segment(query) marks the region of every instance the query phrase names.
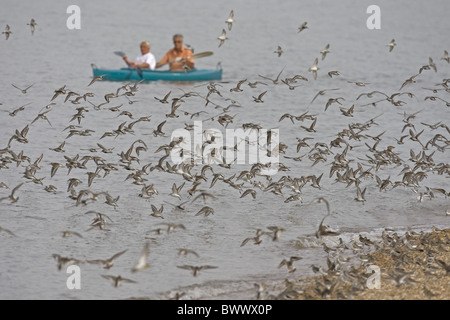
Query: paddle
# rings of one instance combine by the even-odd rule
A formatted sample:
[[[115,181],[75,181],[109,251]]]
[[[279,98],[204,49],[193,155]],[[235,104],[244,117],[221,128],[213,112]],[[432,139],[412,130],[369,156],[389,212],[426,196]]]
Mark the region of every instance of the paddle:
[[[205,57],[213,55],[213,52],[211,51],[204,51],[206,52],[201,52],[188,57],[182,59],[196,59]],[[161,64],[161,66],[175,62],[175,60],[174,60]]]
[[[135,68],[140,78],[142,79],[143,77],[142,69],[139,67],[137,67]],[[120,51],[116,51],[113,53],[123,58],[123,57],[127,55],[124,52]]]

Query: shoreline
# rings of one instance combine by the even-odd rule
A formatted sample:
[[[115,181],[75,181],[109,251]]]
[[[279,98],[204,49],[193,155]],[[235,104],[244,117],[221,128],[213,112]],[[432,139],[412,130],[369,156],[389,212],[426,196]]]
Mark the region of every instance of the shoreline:
[[[450,228],[438,229],[433,227],[432,231],[426,232],[408,231],[401,235],[393,231],[383,231],[380,240],[372,240],[360,235],[359,240],[347,244],[342,242],[335,247],[323,247],[328,253],[327,263],[328,270],[316,270],[317,275],[294,281],[285,281],[284,288],[280,295],[272,298],[278,299],[303,300],[450,300]]]

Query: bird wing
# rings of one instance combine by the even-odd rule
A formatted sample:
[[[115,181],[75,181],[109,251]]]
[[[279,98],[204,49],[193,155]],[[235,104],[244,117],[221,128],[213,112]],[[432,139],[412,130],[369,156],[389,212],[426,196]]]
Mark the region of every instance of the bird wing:
[[[111,260],[113,260],[117,258],[123,254],[128,250],[126,249],[113,255],[110,259]]]
[[[11,197],[13,197],[15,193],[24,183],[22,183],[20,184],[13,189],[11,195]]]
[[[161,131],[163,126],[166,122],[166,120],[164,121],[157,126],[157,130],[160,131]]]

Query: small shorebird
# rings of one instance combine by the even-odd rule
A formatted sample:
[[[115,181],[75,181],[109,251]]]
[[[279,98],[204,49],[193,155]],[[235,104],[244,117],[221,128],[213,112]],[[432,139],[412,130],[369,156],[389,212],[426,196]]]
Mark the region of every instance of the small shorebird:
[[[169,103],[168,98],[170,96],[171,92],[170,90],[163,98],[153,97],[160,102],[165,104]]]
[[[66,94],[67,92],[66,85],[64,85],[64,86],[54,91],[54,94],[51,100],[52,101],[58,97],[58,96],[62,94]]]
[[[244,83],[248,80],[246,79],[242,79],[244,80],[240,80],[237,84],[236,87],[230,89],[230,92],[241,92],[244,90],[241,87],[243,83]]]
[[[407,84],[416,83],[416,82],[415,78],[420,74],[418,74],[411,76],[411,77],[404,81],[404,82],[400,88],[399,90],[402,90]]]
[[[162,215],[163,209],[164,209],[162,204],[160,208],[161,209],[157,209],[152,203],[151,207],[153,212],[152,211],[151,216],[164,219],[164,217]]]
[[[33,18],[29,21],[31,22],[26,24],[30,26],[32,35],[34,35],[35,29],[35,28],[37,24],[34,18]]]
[[[437,71],[437,67],[432,58],[430,56],[429,59],[429,65],[436,73]]]
[[[340,108],[341,113],[345,116],[349,117],[353,117],[354,108],[354,104],[347,110],[343,108]]]
[[[54,148],[50,148],[48,149],[56,152],[62,152],[62,153],[66,151],[63,149],[65,145],[65,141],[63,141],[58,147]]]
[[[279,56],[277,57],[280,57],[284,51],[282,50],[281,46],[278,46],[276,50],[273,52],[275,53]]]
[[[447,63],[450,63],[450,58],[447,50],[444,50],[444,54],[442,58],[440,59],[443,60],[447,61]]]
[[[87,172],[88,178],[88,187],[90,187],[94,179],[94,178],[98,178],[102,177],[95,172]]]
[[[4,33],[7,41],[12,33],[11,29],[10,31],[10,26],[7,24],[5,28],[5,31],[2,32],[3,35]]]
[[[328,108],[332,103],[337,103],[341,105],[343,105],[339,102],[340,98],[342,100],[346,100],[342,97],[337,97],[339,98],[329,98],[329,99],[326,104],[325,109],[326,112]]]
[[[262,240],[260,236],[261,235],[258,235],[254,237],[249,237],[243,240],[240,246],[241,246],[241,247],[245,245],[251,240],[253,240],[253,242],[255,245],[259,245],[262,241]]]
[[[322,54],[322,61],[323,61],[328,53],[330,53],[329,49],[330,45],[328,44],[327,44],[324,49],[319,52]]]
[[[129,279],[120,277],[122,276],[120,275],[116,276],[108,275],[100,275],[104,278],[112,281],[114,287],[119,287],[123,282],[132,283],[136,283],[136,281]]]
[[[162,128],[166,122],[166,120],[162,122],[157,126],[157,129],[153,131],[153,133],[155,137],[160,136],[164,136],[165,133],[162,130]]]
[[[280,76],[284,70],[286,66],[279,72],[279,73],[275,79],[270,78],[266,76],[258,75],[259,77],[272,81],[274,85],[278,84],[278,83]]]
[[[242,198],[248,195],[248,194],[252,194],[250,195],[254,198],[252,199],[256,199],[256,191],[253,189],[247,189],[247,191],[246,189],[240,197],[241,198]]]
[[[177,228],[183,229],[184,230],[186,229],[184,225],[183,224],[169,223],[160,223],[157,225],[163,225],[167,226],[166,232],[168,233],[172,232]]]
[[[216,39],[220,40],[218,48],[219,47],[221,47],[224,43],[225,41],[229,39],[226,34],[225,28],[224,30],[223,28],[221,35]]]
[[[30,104],[32,103],[27,103],[29,104],[26,104],[10,112],[5,110],[5,112],[8,112],[11,117],[15,117],[16,116],[18,112],[23,111],[25,110],[25,106],[29,105]]]
[[[186,201],[178,205],[176,205],[166,201],[163,201],[166,203],[172,205],[175,209],[183,211],[187,208],[184,207],[185,204],[189,202],[190,201]]]
[[[339,88],[332,88],[334,89],[329,89],[319,90],[310,103],[311,105],[314,102],[317,97],[321,95],[326,95],[324,94],[328,91],[335,90],[339,90]]]
[[[82,235],[77,232],[72,231],[68,230],[63,230],[65,231],[61,231],[61,234],[63,238],[66,238],[70,236],[70,235],[74,235],[79,237],[82,238],[83,238]]]
[[[200,211],[199,209],[199,212],[194,215],[197,216],[204,214],[205,216],[205,217],[211,214],[214,214],[214,209],[208,206],[204,206]]]
[[[259,245],[262,241],[261,236],[265,234],[270,234],[270,232],[266,232],[261,229],[256,229],[256,235],[253,237],[249,237],[243,240],[240,246],[242,246],[241,247],[245,245],[251,240],[253,240],[253,242],[255,245]]]
[[[181,106],[181,104],[177,104],[177,100],[175,100],[177,99],[173,100],[173,102],[171,106],[171,111],[170,113],[165,115],[167,118],[177,118],[180,116],[176,114],[175,115],[176,110]]]
[[[356,185],[357,189],[357,195],[354,199],[355,201],[362,202],[364,203],[366,200],[364,196],[365,192],[366,192],[366,188],[365,187],[363,191],[362,192],[359,186],[359,184]]]
[[[263,103],[264,101],[263,102],[262,97],[268,92],[266,91],[263,92],[258,95],[258,97],[253,96],[254,101],[258,103]]]
[[[319,238],[322,236],[332,235],[336,235],[340,234],[335,230],[332,230],[329,226],[325,225],[324,226],[324,221],[329,215],[328,213],[322,220],[316,233],[316,237]]]
[[[272,241],[278,241],[280,238],[282,234],[285,230],[286,229],[275,226],[270,226],[266,228],[269,229],[273,235],[272,237]]]
[[[29,89],[35,85],[33,84],[24,89],[22,89],[17,86],[13,84],[11,84],[12,86],[22,92],[22,94],[26,94],[28,90]]]
[[[332,78],[334,76],[339,76],[340,74],[340,72],[336,70],[331,70],[333,71],[328,72],[329,77]]]
[[[198,275],[200,270],[213,269],[218,268],[217,266],[205,265],[201,266],[183,265],[181,266],[177,266],[177,267],[182,269],[191,270],[194,277]]]
[[[228,26],[228,30],[231,31],[232,27],[232,24],[235,22],[234,17],[234,12],[232,9],[228,17],[225,21],[225,24],[226,22]]]
[[[192,254],[196,256],[197,257],[199,257],[198,253],[193,250],[184,248],[179,248],[178,251],[178,255],[182,255],[186,256],[188,254]]]
[[[307,23],[308,22],[304,22],[301,26],[298,27],[298,33],[299,33],[304,30],[308,28]]]
[[[252,88],[257,88],[255,87],[259,84],[263,85],[267,85],[268,84],[258,81],[254,81],[256,82],[248,82],[248,85]]]
[[[181,190],[185,184],[185,182],[182,183],[184,184],[181,184],[178,188],[175,183],[173,184],[172,189],[172,193],[169,195],[179,198],[181,201],[181,197],[180,192]]]
[[[103,266],[103,268],[108,269],[110,269],[113,265],[115,259],[116,259],[127,251],[127,249],[113,255],[113,256],[107,259],[103,260],[104,259],[87,260],[85,261],[91,264],[99,264]]]
[[[283,259],[278,266],[278,268],[280,268],[285,265],[288,269],[290,273],[294,272],[296,269],[293,265],[294,262],[302,259],[301,257],[293,256],[292,256],[288,259],[290,260]]]
[[[392,39],[390,43],[385,46],[388,46],[389,48],[389,52],[393,52],[392,51],[397,44],[396,45],[395,39]]]
[[[313,121],[310,126],[310,127],[301,126],[301,128],[302,128],[309,132],[316,132],[316,130],[314,128],[317,122],[317,117],[315,117]]]
[[[77,259],[73,258],[63,257],[58,254],[53,254],[52,256],[57,262],[57,266],[58,270],[62,270],[65,266],[72,265],[76,265],[84,263],[84,261]]]
[[[150,247],[150,243],[147,241],[143,248],[140,256],[137,263],[135,265],[131,270],[133,273],[135,272],[144,270],[150,267],[150,266],[147,261],[149,255]]]
[[[318,58],[315,58],[314,63],[308,70],[310,73],[311,71],[315,80],[317,79],[317,72],[320,68],[318,66]]]
[[[63,164],[55,162],[51,162],[50,164],[52,168],[51,171],[51,177],[53,177],[56,173],[56,171],[60,168],[64,166]]]
[[[103,80],[103,77],[107,75],[105,74],[101,74],[103,75],[95,76],[88,85],[89,86],[90,86],[95,82],[99,80]]]
[[[20,184],[13,189],[10,195],[6,197],[0,198],[0,202],[4,201],[2,200],[10,199],[12,204],[13,203],[14,203],[18,201],[19,199],[19,197],[14,197],[14,195],[16,192],[24,183],[22,183]]]
[[[53,127],[51,123],[47,117],[46,114],[52,110],[48,110],[46,111],[45,111],[37,115],[36,118],[30,123],[32,124],[37,121],[37,120],[42,119],[47,121],[51,127]]]

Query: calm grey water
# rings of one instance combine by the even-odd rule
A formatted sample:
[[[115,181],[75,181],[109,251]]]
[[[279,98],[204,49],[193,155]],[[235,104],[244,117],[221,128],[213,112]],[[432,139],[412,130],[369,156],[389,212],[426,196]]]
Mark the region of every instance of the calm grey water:
[[[434,198],[425,197],[419,202],[415,191],[425,193],[431,188],[450,190],[448,169],[440,175],[436,169],[448,166],[448,147],[440,149],[430,144],[425,152],[435,162],[431,168],[418,168],[427,174],[417,187],[392,186],[380,191],[375,176],[395,182],[402,180],[404,166],[415,167],[410,154],[423,152],[420,143],[410,139],[409,131],[420,134],[419,141],[424,145],[439,133],[444,137],[436,143],[443,147],[450,134],[443,126],[433,129],[423,124],[450,124],[449,108],[443,100],[450,101],[449,95],[439,84],[450,75],[448,63],[441,59],[450,46],[448,38],[450,3],[446,1],[377,1],[381,11],[381,30],[369,30],[366,26],[368,1],[189,1],[128,1],[78,1],[81,11],[81,30],[69,30],[66,26],[68,1],[3,1],[0,22],[1,31],[9,23],[12,33],[8,41],[0,37],[0,147],[4,149],[15,132],[29,125],[28,144],[11,141],[11,151],[29,156],[31,163],[43,155],[36,178],[43,178],[41,186],[24,177],[27,161],[0,169],[0,180],[10,188],[0,190],[0,197],[7,197],[15,186],[24,183],[16,193],[20,198],[15,204],[6,199],[0,203],[0,226],[13,232],[16,236],[0,231],[0,299],[120,299],[134,297],[167,299],[182,291],[185,299],[254,299],[254,283],[276,286],[284,280],[311,275],[311,264],[326,267],[326,254],[314,234],[327,211],[316,199],[322,197],[328,200],[332,213],[325,222],[341,232],[342,239],[349,241],[361,233],[375,236],[386,227],[402,230],[450,226],[448,197],[436,192]],[[270,177],[274,182],[284,177],[296,178],[323,174],[319,190],[308,183],[302,189],[302,201],[284,202],[293,193],[287,182],[280,195],[256,187],[235,177],[252,165],[232,165],[230,169],[214,165],[212,169],[228,178],[236,174],[233,182],[256,190],[256,200],[219,180],[211,189],[212,174],[209,170],[198,188],[214,195],[216,199],[194,200],[187,192],[193,185],[180,175],[154,170],[144,177],[146,185],[153,184],[158,192],[148,201],[138,196],[143,188],[126,177],[132,172],[121,166],[119,154],[127,151],[134,141],[141,138],[148,147],[131,166],[136,170],[147,164],[156,165],[164,152],[155,153],[159,146],[169,143],[171,131],[202,119],[204,128],[225,129],[216,121],[212,121],[232,99],[242,107],[227,111],[235,119],[227,128],[239,128],[245,123],[259,124],[263,129],[279,128],[279,141],[289,147],[279,160],[290,169]],[[196,52],[213,50],[213,56],[197,60],[197,68],[215,68],[219,61],[224,69],[223,82],[216,85],[222,96],[211,94],[211,105],[199,96],[186,98],[177,112],[179,118],[166,118],[171,106],[154,100],[171,91],[171,98],[193,91],[204,97],[208,94],[207,84],[141,83],[131,105],[123,95],[96,111],[87,101],[76,106],[59,95],[47,116],[52,126],[43,119],[32,122],[53,97],[54,91],[63,86],[79,94],[94,93],[88,100],[95,104],[105,102],[104,95],[115,91],[125,83],[98,81],[87,87],[92,78],[91,63],[108,68],[121,68],[124,62],[112,52],[120,50],[136,57],[142,39],[152,42],[151,50],[159,60],[172,45],[171,36],[180,32]],[[353,148],[346,154],[351,168],[370,168],[369,158],[375,137],[381,134],[376,150],[381,151],[392,145],[401,162],[372,169],[373,177],[361,179],[360,188],[366,188],[365,203],[355,201],[356,187],[335,182],[336,174],[329,176],[334,157],[345,149],[330,146],[330,142],[352,124],[362,124],[376,117],[375,122],[359,141],[343,137]],[[106,259],[123,250],[127,250],[108,271],[97,264],[81,263],[81,289],[68,290],[66,267],[59,271],[53,253],[82,260]],[[89,161],[84,169],[73,169],[69,175],[64,156],[72,158],[79,154],[101,157],[118,168],[105,177],[96,178],[89,188],[87,172],[96,170],[95,162]],[[95,202],[77,206],[66,191],[69,177],[83,181],[75,190],[104,191],[119,199],[117,209],[105,204],[103,195]],[[438,70],[425,70],[401,90],[415,96],[402,95],[395,98],[406,103],[396,107],[385,100],[372,107],[371,102],[383,99],[381,94],[357,99],[360,94],[378,90],[389,95],[398,92],[405,80],[418,73],[421,67],[428,64],[431,56]],[[101,139],[104,132],[115,130],[123,122],[134,121],[107,108],[120,105],[136,119],[151,115],[151,121],[136,123],[135,133]],[[265,235],[261,244],[240,246],[243,240],[254,235],[257,228],[267,231],[270,225],[285,229],[278,242]],[[81,121],[82,129],[94,130],[90,136],[68,136],[67,127],[80,106],[88,109]],[[317,116],[316,132],[307,132],[301,126],[309,127],[311,120],[292,123],[289,119],[279,120],[286,112],[297,116],[306,112]],[[131,272],[146,241],[150,241],[149,268],[135,273]],[[273,84],[259,75],[275,78],[283,70],[279,80],[299,74],[309,78],[291,85],[300,85],[291,91],[284,83]],[[91,210],[108,215],[107,230],[88,230],[94,215],[84,213]],[[326,143],[332,153],[324,155],[325,161],[315,164],[311,157],[315,143]],[[280,261],[293,255],[302,257],[294,274],[278,266]],[[100,275],[120,276],[137,281],[115,288]],[[214,265],[216,269],[202,270],[196,278],[178,265]],[[184,228],[161,234],[153,232],[161,222],[183,224]],[[242,93],[231,90],[242,79],[267,83],[253,88],[244,83]],[[181,200],[170,196],[172,184],[184,183]],[[163,219],[151,216],[151,204],[164,207]],[[320,70],[316,81],[308,70],[317,56]],[[154,137],[152,131],[165,119],[165,137]],[[206,204],[216,211],[207,217],[194,215]],[[199,256],[178,256],[178,248],[194,249]],[[224,22],[232,9],[236,20],[230,32]],[[113,153],[89,152],[90,148],[98,148],[97,143],[113,149]],[[217,38],[225,27],[229,40],[219,48]],[[347,108],[355,104],[353,117],[345,117],[338,108]],[[51,178],[51,165],[54,161],[65,165]],[[84,237],[61,237],[62,230],[76,231]],[[305,138],[309,145],[296,152],[297,138]],[[38,24],[33,37],[27,24],[32,17]],[[177,210],[167,202],[178,204],[188,200],[185,211]],[[331,51],[322,62],[320,52],[329,43]],[[310,103],[318,91],[339,88],[329,92]],[[183,112],[206,111],[193,120]],[[334,103],[325,111],[328,98],[338,98],[342,105]],[[267,90],[262,103],[255,103],[252,98]],[[50,151],[65,141],[65,153]],[[394,38],[398,44],[391,53],[386,45]],[[23,105],[25,109],[13,117],[7,113]],[[25,95],[10,84],[24,88],[34,83]],[[306,20],[309,28],[298,34],[298,27]],[[58,188],[54,194],[43,190],[49,184]],[[267,178],[256,176],[253,180],[268,185]],[[326,74],[337,69],[341,75],[331,78]],[[274,52],[279,44],[284,52],[279,58]],[[285,157],[304,156],[300,162]],[[198,174],[203,166],[196,166],[191,171]],[[395,140],[406,134],[403,145]],[[360,87],[350,81],[367,83]]]

